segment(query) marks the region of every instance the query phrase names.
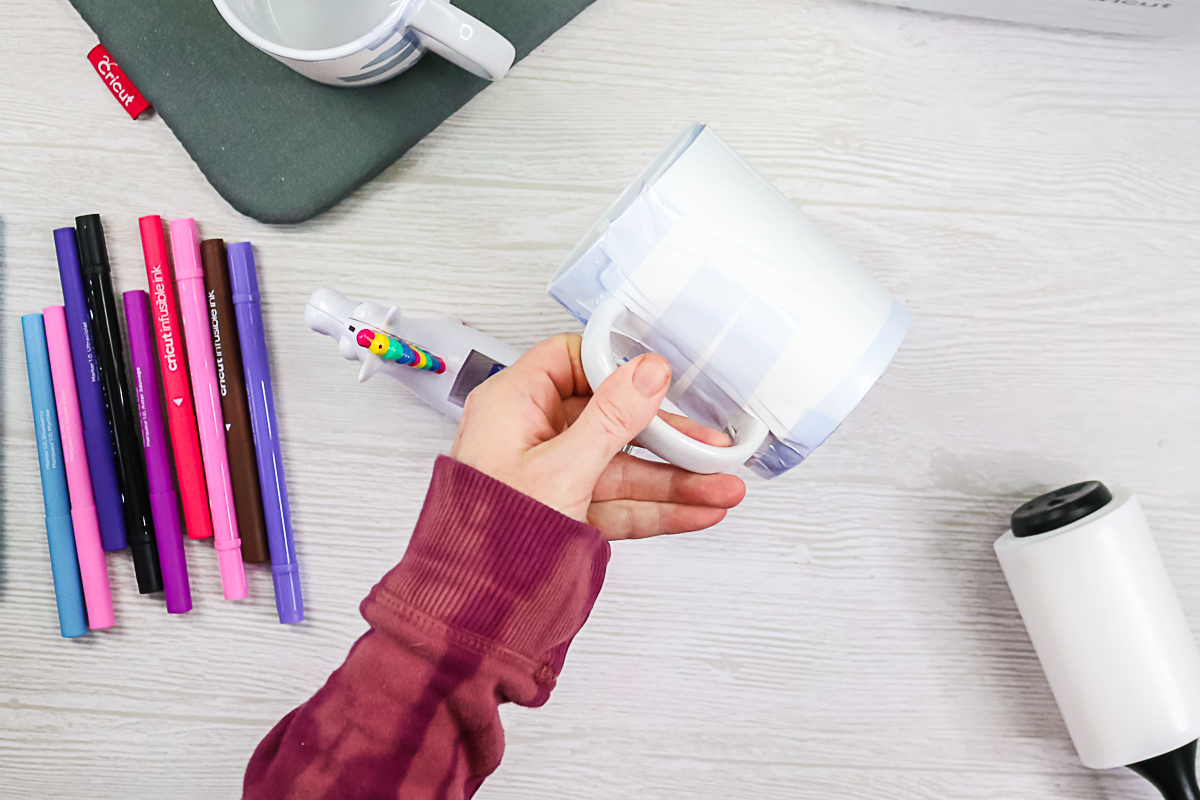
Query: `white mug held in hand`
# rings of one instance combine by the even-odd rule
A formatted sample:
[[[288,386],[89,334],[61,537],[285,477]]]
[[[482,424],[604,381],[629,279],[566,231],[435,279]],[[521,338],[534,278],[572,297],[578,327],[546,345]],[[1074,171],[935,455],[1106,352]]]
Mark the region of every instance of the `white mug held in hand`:
[[[479,76],[495,81],[506,74],[515,59],[515,47],[495,30],[443,0],[213,0],[224,19],[243,39],[310,79],[330,85],[352,87],[372,85],[393,77],[415,64],[428,49]]]
[[[697,473],[720,472],[744,464],[762,477],[773,478],[797,465],[834,431],[884,371],[907,331],[910,315],[900,303],[795,209],[789,201],[704,125],[690,126],[631,185],[585,237],[551,281],[548,292],[585,325],[581,355],[587,379],[594,389],[625,360],[644,352],[656,352],[670,361],[673,381],[666,400],[697,422],[731,433],[732,447],[717,447],[694,440],[657,418],[637,437],[640,444],[667,461]]]

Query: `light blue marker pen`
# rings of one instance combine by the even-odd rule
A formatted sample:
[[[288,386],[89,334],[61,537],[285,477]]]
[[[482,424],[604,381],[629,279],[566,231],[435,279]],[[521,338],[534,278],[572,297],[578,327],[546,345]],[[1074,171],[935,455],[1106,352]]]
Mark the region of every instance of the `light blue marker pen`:
[[[42,314],[31,314],[21,317],[46,516],[45,520],[61,633],[66,638],[83,636],[87,631],[83,596],[74,538],[68,491],[43,319]]]

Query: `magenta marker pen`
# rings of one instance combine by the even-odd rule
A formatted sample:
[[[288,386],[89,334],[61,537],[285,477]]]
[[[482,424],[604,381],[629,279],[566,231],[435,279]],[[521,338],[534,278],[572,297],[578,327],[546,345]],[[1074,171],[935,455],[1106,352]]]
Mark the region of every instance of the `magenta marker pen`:
[[[162,416],[161,399],[157,369],[157,355],[151,327],[148,294],[141,289],[123,293],[129,341],[132,374],[148,478],[149,496],[161,567],[167,609],[169,613],[183,613],[191,610],[192,602],[177,506]]]

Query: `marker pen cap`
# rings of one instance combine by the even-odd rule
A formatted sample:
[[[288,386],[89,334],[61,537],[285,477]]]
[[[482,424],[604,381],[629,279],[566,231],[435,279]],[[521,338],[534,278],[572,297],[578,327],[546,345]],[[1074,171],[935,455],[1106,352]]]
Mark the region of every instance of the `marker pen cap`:
[[[95,506],[86,506],[81,508],[71,508],[72,527],[76,542],[76,549],[81,581],[84,589],[88,627],[94,630],[111,628],[116,622],[111,599],[111,588],[108,578],[101,542],[99,518]],[[99,556],[99,560],[89,559],[80,541],[83,536],[93,537],[95,550]]]
[[[84,636],[88,630],[76,555],[74,549],[74,534],[71,514],[46,516],[45,523],[52,564],[52,576],[61,634],[62,638],[74,638]]]
[[[195,220],[191,218],[170,220],[169,226],[172,238],[172,250],[174,257],[174,272],[176,282],[194,279],[204,280],[200,257],[198,232]]]
[[[229,576],[228,581],[223,577],[223,588],[225,599],[232,600],[245,598],[247,594],[247,585],[245,577],[244,563],[241,553],[241,538],[227,539],[214,537],[214,547],[217,554],[219,571],[222,576]]]
[[[231,285],[235,303],[257,302],[261,300],[252,247],[249,242],[228,243],[227,248],[229,262]]]
[[[288,564],[272,565],[272,575],[278,616],[281,624],[294,624],[304,620],[303,602],[298,570],[298,564],[295,560]]]
[[[107,269],[108,265],[108,255],[101,221],[99,215],[93,214],[76,218],[76,231],[80,264],[85,269],[94,269],[100,267]]]
[[[185,613],[191,610],[193,605],[183,546],[177,548],[173,547],[159,547],[159,555],[164,578],[164,593],[167,611],[172,614]],[[178,518],[177,496],[173,490],[150,494],[150,502],[156,525],[162,520],[170,535],[181,539],[182,535]]]
[[[1137,498],[1128,490],[1110,491],[1095,480],[1049,492],[1021,506],[1012,516],[1012,528],[995,542],[995,551],[1082,764],[1101,769],[1135,764],[1181,748],[1200,737],[1200,656]]]

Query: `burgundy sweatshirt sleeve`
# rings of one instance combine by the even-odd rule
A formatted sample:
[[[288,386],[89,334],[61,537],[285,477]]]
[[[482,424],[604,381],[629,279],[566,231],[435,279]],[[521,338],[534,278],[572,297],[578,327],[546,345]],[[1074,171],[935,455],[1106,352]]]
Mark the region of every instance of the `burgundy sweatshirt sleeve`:
[[[440,457],[419,519],[403,560],[375,586],[360,608],[371,629],[353,645],[345,662],[314,696],[279,722],[255,750],[243,779],[245,800],[395,798],[409,800],[469,798],[500,762],[504,743],[497,705],[508,702],[537,707],[547,702],[571,641],[586,620],[603,582],[610,549],[596,529],[574,520],[459,462]]]

